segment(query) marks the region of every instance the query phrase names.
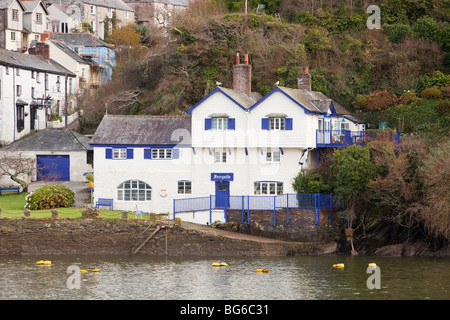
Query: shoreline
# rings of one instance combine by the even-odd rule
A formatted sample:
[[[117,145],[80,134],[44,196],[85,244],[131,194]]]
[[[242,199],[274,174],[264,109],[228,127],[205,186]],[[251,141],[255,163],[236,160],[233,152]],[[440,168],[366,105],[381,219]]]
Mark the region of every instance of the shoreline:
[[[134,219],[70,218],[10,218],[0,217],[0,255],[16,255],[20,256],[35,255],[134,255],[142,255],[165,256],[221,256],[225,257],[238,256],[264,257],[277,256],[322,255],[350,255],[350,251],[343,245],[335,241],[322,242],[318,241],[305,242],[277,239],[215,228],[208,226],[184,222],[161,228],[157,231],[157,226],[151,226],[149,221]],[[433,254],[425,243],[414,244],[400,243],[391,245],[380,246],[375,254],[381,256],[425,256],[450,257],[450,251],[448,244]],[[363,253],[359,255],[374,255]]]

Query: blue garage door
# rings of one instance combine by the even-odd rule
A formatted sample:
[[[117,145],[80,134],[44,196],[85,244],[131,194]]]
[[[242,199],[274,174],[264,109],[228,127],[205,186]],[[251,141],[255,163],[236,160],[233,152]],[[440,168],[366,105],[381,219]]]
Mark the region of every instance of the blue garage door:
[[[37,155],[37,180],[69,181],[70,179],[70,160],[69,155]]]

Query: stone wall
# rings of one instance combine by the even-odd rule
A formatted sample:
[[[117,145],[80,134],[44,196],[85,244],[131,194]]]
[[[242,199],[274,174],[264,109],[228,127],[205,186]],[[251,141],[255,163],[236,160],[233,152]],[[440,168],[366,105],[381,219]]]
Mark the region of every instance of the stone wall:
[[[70,219],[6,218],[0,218],[0,255],[37,255],[41,256],[62,255],[117,255],[130,254],[157,228],[153,226],[146,230],[149,226],[148,222],[142,220],[102,219],[91,219],[79,218]],[[319,244],[309,243],[283,242],[263,242],[243,240],[236,237],[231,238],[211,235],[196,230],[186,229],[178,225],[171,228],[162,229],[139,251],[139,255],[164,255],[177,256],[277,256],[315,254],[324,249]]]
[[[244,223],[242,223],[242,211],[228,211],[227,222],[234,222],[238,224],[238,231],[251,234],[274,238],[298,241],[319,241],[324,242],[335,241],[341,237],[343,230],[343,226],[339,224],[338,218],[334,216],[330,223],[330,209],[320,209],[319,224],[315,224],[315,216],[314,209],[289,209],[289,220],[288,222],[286,209],[280,209],[275,212],[275,227],[274,224],[274,211],[250,211],[250,222],[248,225],[247,212],[244,212]]]

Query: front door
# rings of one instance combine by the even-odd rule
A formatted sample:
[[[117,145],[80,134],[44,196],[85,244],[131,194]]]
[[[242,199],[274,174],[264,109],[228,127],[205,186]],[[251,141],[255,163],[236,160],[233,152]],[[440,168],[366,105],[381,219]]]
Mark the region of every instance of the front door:
[[[229,207],[229,194],[230,196],[229,187],[229,181],[216,181],[216,193],[215,191],[216,199],[216,208],[222,208]]]

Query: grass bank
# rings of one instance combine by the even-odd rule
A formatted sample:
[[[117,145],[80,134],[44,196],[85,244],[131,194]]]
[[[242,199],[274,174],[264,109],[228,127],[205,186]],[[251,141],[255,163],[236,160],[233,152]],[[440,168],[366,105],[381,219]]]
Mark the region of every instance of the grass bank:
[[[2,194],[0,198],[1,217],[16,218],[24,216],[24,207],[26,203],[25,198],[29,193],[21,193],[20,195],[14,194]],[[83,208],[70,207],[68,208],[57,208],[58,212],[58,216],[61,218],[77,218],[82,216],[81,212]],[[122,214],[121,210],[100,210],[100,218],[105,218],[110,219],[121,218]],[[40,218],[47,218],[51,217],[51,208],[46,210],[31,210],[30,213],[31,217]],[[135,218],[134,214],[129,214],[129,218]]]

